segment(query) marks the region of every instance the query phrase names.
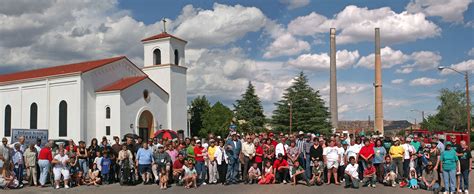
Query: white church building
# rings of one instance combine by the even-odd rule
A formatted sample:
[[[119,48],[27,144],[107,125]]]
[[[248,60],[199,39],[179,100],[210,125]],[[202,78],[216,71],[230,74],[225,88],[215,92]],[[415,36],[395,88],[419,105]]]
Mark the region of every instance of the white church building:
[[[171,129],[177,131],[179,135],[188,136],[187,123],[187,100],[185,56],[185,46],[187,41],[164,32],[160,34],[141,40],[144,46],[144,67],[140,68],[124,56],[64,65],[0,75],[0,126],[4,128],[0,132],[0,137],[11,137],[13,129],[48,129],[49,139],[72,139],[76,141],[83,140],[88,142],[93,138],[120,136],[130,133],[144,137],[152,137],[154,132],[160,129]]]

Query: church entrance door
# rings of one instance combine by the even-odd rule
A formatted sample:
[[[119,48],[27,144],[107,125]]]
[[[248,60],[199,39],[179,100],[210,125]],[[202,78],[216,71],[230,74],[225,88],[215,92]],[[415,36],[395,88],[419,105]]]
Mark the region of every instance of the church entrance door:
[[[150,136],[153,135],[154,121],[152,113],[147,110],[146,110],[142,112],[139,118],[139,127],[138,125],[139,130],[138,132],[139,136],[143,139],[144,142],[148,141],[149,138],[153,138]]]

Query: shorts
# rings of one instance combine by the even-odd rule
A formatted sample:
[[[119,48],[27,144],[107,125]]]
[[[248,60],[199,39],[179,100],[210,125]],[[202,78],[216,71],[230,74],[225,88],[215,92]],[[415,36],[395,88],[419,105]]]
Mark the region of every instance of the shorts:
[[[339,165],[338,161],[329,161],[329,159],[326,163],[326,165],[327,169],[338,168],[339,166]]]
[[[141,174],[148,173],[152,173],[152,171],[151,164],[139,164],[138,166],[138,170]]]
[[[54,180],[57,181],[61,180],[61,174],[64,178],[64,180],[68,180],[70,177],[70,173],[68,169],[64,168],[53,168]]]

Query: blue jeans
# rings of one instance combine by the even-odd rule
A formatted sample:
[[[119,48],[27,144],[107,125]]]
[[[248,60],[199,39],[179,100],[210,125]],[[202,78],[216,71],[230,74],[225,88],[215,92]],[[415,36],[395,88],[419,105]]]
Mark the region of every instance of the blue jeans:
[[[227,174],[226,176],[227,182],[237,182],[238,168],[238,167],[240,164],[238,159],[229,158],[229,163],[227,167]]]
[[[50,168],[50,164],[49,160],[39,160],[38,163],[40,171],[40,177],[39,182],[41,186],[44,186],[48,177],[49,172]]]
[[[24,168],[23,165],[15,165],[14,169],[13,169],[17,179],[20,185],[22,185],[23,177],[23,172]]]
[[[308,153],[307,155],[306,153],[306,157],[305,164],[306,162],[305,169],[305,173],[307,178],[310,179],[311,179],[312,171],[311,173],[312,168],[310,164],[311,164],[311,158]]]
[[[454,169],[450,170],[443,170],[442,175],[443,173],[443,177],[445,189],[446,192],[456,192],[456,170]]]
[[[89,168],[87,159],[78,159],[78,165],[81,172],[82,170],[84,177],[87,177]]]
[[[460,189],[463,190],[468,190],[469,188],[469,169],[466,169],[461,172],[460,181]]]
[[[198,161],[196,161],[196,165],[194,166],[196,166],[197,178],[198,179],[197,182],[203,182],[205,177],[205,169],[204,169],[205,167],[204,162]]]

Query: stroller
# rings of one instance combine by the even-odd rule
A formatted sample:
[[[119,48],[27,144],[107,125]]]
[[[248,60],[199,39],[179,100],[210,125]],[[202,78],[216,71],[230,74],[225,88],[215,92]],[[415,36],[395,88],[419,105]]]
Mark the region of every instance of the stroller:
[[[120,185],[135,185],[136,183],[135,173],[135,169],[131,166],[129,160],[123,160],[120,165],[120,179],[119,181]]]

